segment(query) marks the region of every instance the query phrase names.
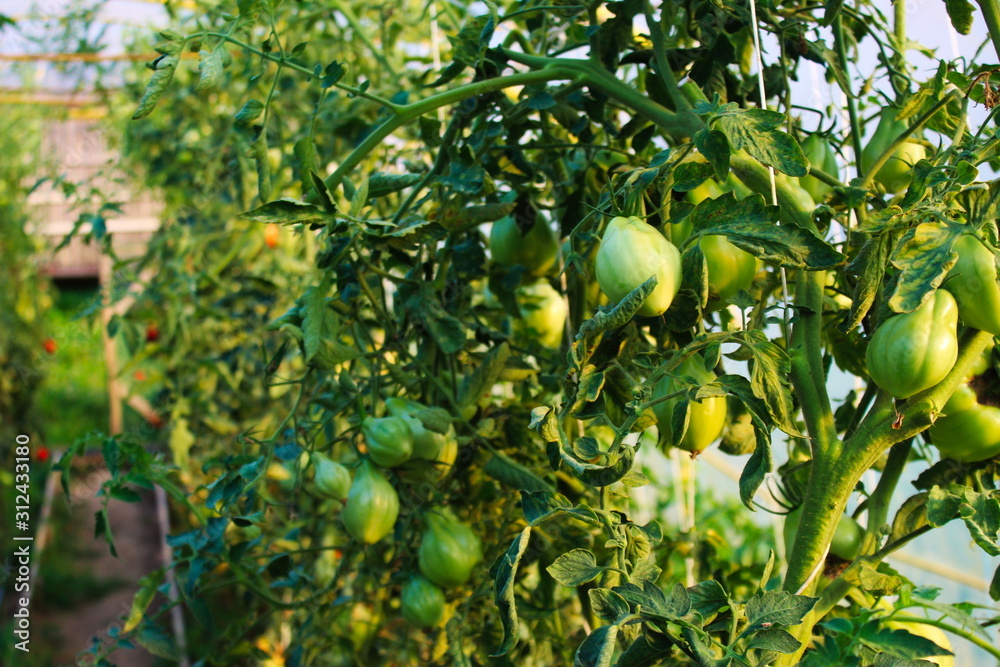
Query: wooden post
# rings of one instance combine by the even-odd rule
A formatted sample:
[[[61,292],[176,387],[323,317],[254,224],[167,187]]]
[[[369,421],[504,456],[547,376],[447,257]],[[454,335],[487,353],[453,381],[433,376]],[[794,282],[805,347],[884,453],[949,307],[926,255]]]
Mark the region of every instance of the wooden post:
[[[115,313],[111,305],[111,300],[113,288],[113,269],[111,257],[102,254],[100,260],[100,279],[102,292],[103,306],[101,310],[102,332],[102,337],[107,378],[109,405],[109,431],[111,435],[117,435],[123,432],[123,411],[121,391],[121,385],[117,379],[119,371],[115,341],[108,335],[108,325]]]

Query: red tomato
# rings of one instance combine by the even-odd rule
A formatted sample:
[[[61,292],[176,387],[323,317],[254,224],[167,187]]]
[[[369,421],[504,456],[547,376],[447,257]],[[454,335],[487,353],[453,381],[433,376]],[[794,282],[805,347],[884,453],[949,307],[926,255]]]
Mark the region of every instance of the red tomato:
[[[48,338],[43,341],[43,348],[45,352],[51,355],[55,353],[57,349],[57,345],[53,338]]]

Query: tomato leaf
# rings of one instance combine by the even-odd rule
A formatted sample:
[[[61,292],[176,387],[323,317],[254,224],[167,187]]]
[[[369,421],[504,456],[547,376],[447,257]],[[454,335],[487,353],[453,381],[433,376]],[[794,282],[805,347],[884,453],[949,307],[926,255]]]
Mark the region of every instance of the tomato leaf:
[[[640,607],[639,612],[646,617],[670,621],[678,620],[688,615],[692,608],[692,601],[687,591],[682,584],[678,583],[672,588],[669,598],[652,582],[646,580],[641,587],[632,583],[627,583],[612,589],[632,605]]]
[[[459,395],[460,407],[464,408],[476,403],[482,395],[490,390],[498,381],[510,356],[510,348],[508,342],[502,342],[488,352],[481,362],[476,367],[474,371],[463,379]]]
[[[591,318],[582,323],[577,334],[573,349],[577,348],[577,344],[589,337],[593,337],[605,331],[621,327],[631,321],[642,305],[655,288],[658,282],[655,274],[629,293],[613,308],[609,311],[600,310]]]
[[[514,489],[529,491],[553,491],[552,487],[546,482],[528,469],[516,463],[498,451],[486,464],[483,469],[486,474],[505,485]]]
[[[697,584],[687,589],[690,598],[694,609],[703,617],[708,618],[717,613],[723,608],[732,604],[721,584],[714,580],[708,580]]]
[[[630,613],[630,608],[626,600],[615,591],[604,588],[593,588],[588,591],[588,595],[590,600],[593,613],[602,620],[608,623],[614,623],[620,618]]]
[[[887,235],[880,236],[868,239],[851,262],[846,268],[846,272],[857,277],[857,279],[849,315],[839,326],[842,332],[852,331],[859,325],[870,309],[875,300],[884,277],[890,241]]]
[[[716,130],[709,130],[705,129],[698,132],[694,135],[693,140],[698,150],[708,161],[713,168],[717,179],[722,182],[728,177],[730,166],[730,149],[728,140],[723,132]]]
[[[772,651],[784,654],[789,654],[794,653],[802,644],[783,628],[769,628],[755,633],[748,645],[749,649]]]
[[[518,628],[518,620],[514,590],[517,571],[520,561],[528,545],[532,529],[530,525],[525,527],[507,550],[501,554],[491,569],[491,575],[494,579],[494,593],[495,603],[500,612],[501,622],[503,626],[503,638],[500,645],[491,657],[498,657],[506,655],[512,651],[517,644]]]
[[[146,117],[151,113],[171,82],[179,59],[177,55],[166,55],[157,59],[153,64],[154,73],[149,82],[135,112],[132,117],[133,121]]]
[[[951,651],[944,649],[929,639],[909,632],[903,629],[888,629],[876,623],[867,623],[862,627],[859,640],[866,645],[884,653],[905,660],[917,660],[926,656],[938,656],[953,655]]]
[[[607,566],[597,565],[596,558],[592,552],[586,549],[575,549],[561,555],[550,565],[545,570],[561,584],[568,587],[577,587],[589,582],[608,569]]]
[[[973,14],[976,8],[967,0],[944,0],[947,12],[953,26],[958,33],[964,35],[969,35],[973,22]]]
[[[763,164],[790,176],[799,177],[808,175],[809,165],[798,142],[790,135],[778,129],[785,121],[785,115],[779,112],[759,108],[741,109],[734,103],[726,104],[723,112],[716,117],[715,126],[724,134],[735,152],[745,148],[749,154]]]
[[[697,206],[690,216],[696,234],[712,234],[723,235],[736,246],[762,260],[788,268],[810,270],[824,270],[840,266],[847,259],[832,246],[808,230],[792,224],[777,225],[781,209],[766,204],[761,195],[751,195],[739,200],[730,192],[713,199],[706,199]]]
[[[745,610],[748,624],[741,636],[745,636],[763,629],[774,627],[789,627],[799,624],[820,598],[797,595],[784,591],[768,591],[756,594],[746,603]]]
[[[610,667],[614,656],[619,629],[619,625],[604,625],[591,632],[577,650],[573,666],[586,667]]]
[[[173,637],[160,626],[147,619],[139,627],[131,637],[141,646],[155,656],[176,662],[179,658],[179,653]]]
[[[332,220],[332,216],[317,206],[290,199],[279,199],[264,204],[261,206],[242,213],[239,217],[261,224],[271,223],[287,225],[302,224],[325,224]]]
[[[897,245],[892,257],[892,265],[902,271],[889,304],[894,312],[905,313],[912,312],[928,299],[933,291],[939,287],[950,269],[955,265],[959,255],[952,251],[954,243],[964,230],[965,225],[950,225],[935,222],[920,224],[907,230]]]

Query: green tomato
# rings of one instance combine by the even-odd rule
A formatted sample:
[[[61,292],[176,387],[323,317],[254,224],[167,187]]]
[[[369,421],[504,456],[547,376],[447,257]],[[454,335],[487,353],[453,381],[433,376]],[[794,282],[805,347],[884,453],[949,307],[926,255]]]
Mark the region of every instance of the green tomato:
[[[899,193],[907,188],[912,178],[911,171],[914,164],[928,155],[926,149],[922,144],[907,140],[894,151],[892,155],[874,177],[889,193]],[[896,119],[900,109],[893,107],[885,107],[882,112],[876,129],[871,139],[862,152],[861,166],[867,173],[875,162],[908,127],[906,122]]]
[[[970,463],[986,460],[1000,455],[1000,408],[980,403],[975,389],[968,383],[957,388],[942,410],[942,414],[928,430],[932,442],[939,450],[943,458],[948,458],[961,462]]]
[[[954,250],[958,255],[958,259],[948,274],[942,286],[954,296],[958,306],[960,319],[967,326],[1000,335],[1000,283],[998,283],[997,256],[977,238],[969,233],[959,237],[954,246]]]
[[[755,257],[732,244],[724,235],[707,235],[699,239],[699,245],[704,255],[708,274],[710,298],[708,306],[711,311],[726,307],[726,302],[742,289],[747,291],[752,284],[753,280],[759,269],[758,261]]]
[[[699,452],[703,450],[719,438],[726,424],[728,407],[725,396],[704,398],[699,402],[689,402],[689,414],[688,427],[678,447],[686,451]],[[656,416],[661,442],[670,443],[672,439],[672,416],[675,407],[682,398],[677,397],[654,405],[653,410]],[[691,376],[702,385],[715,381],[716,375],[704,368],[704,360],[696,353],[684,361],[676,372],[676,377]],[[661,398],[677,391],[682,385],[676,382],[675,377],[668,376],[658,382],[654,389],[653,398]]]
[[[430,581],[442,587],[460,586],[469,580],[475,567],[482,560],[482,547],[478,536],[467,526],[448,514],[426,513],[424,517],[427,525],[418,552],[418,562],[421,573]]]
[[[342,519],[348,534],[366,544],[374,544],[391,532],[398,516],[399,508],[399,498],[397,492],[371,462],[364,460],[359,467],[347,498],[347,502],[342,514]]]
[[[844,560],[852,561],[859,555],[864,536],[864,531],[858,523],[851,516],[844,514],[838,523],[831,541],[829,552],[834,555]],[[791,552],[795,537],[801,518],[801,508],[797,508],[786,515],[783,528],[783,532],[786,554]]]
[[[518,333],[533,339],[539,344],[547,348],[558,349],[562,344],[565,325],[568,314],[568,305],[562,295],[551,286],[547,280],[541,279],[534,283],[517,288],[517,297],[521,318],[515,325]]]
[[[413,449],[413,435],[406,420],[400,417],[382,417],[384,418],[367,419],[362,425],[362,431],[364,435],[370,458],[377,464],[384,467],[395,467],[410,459]]]
[[[596,260],[596,275],[602,290],[612,302],[618,302],[651,277],[656,276],[658,283],[636,314],[642,316],[656,316],[666,312],[678,291],[681,281],[681,260],[679,251],[660,232],[637,217],[615,217],[609,224],[602,239]]]
[[[707,199],[714,199],[720,196],[725,192],[715,180],[711,179],[707,179],[687,193],[686,198],[688,201],[696,205]]]
[[[562,295],[553,288],[547,280],[542,279],[529,285],[523,285],[517,289],[517,305],[521,312],[521,319],[514,324],[519,335],[534,339],[540,346],[555,349],[562,345],[563,333],[566,327],[566,317],[569,313],[569,307]]]
[[[534,275],[543,275],[555,266],[559,245],[556,236],[545,220],[539,215],[532,227],[523,235],[514,218],[508,217],[493,223],[490,236],[490,251],[494,261],[507,266],[521,265]]]
[[[818,134],[810,134],[801,145],[804,154],[811,164],[827,174],[839,179],[839,168],[835,152],[829,142]],[[814,200],[822,202],[832,190],[832,186],[825,183],[812,176],[807,176],[800,179],[799,184]]]
[[[318,452],[311,455],[315,467],[314,482],[316,489],[322,494],[338,500],[343,500],[347,498],[351,485],[351,479],[350,474],[346,467],[332,460],[323,454]]]
[[[939,289],[915,311],[894,316],[882,323],[871,338],[866,355],[867,365],[872,381],[897,399],[904,399],[941,382],[954,366],[958,352],[957,329],[958,307],[950,292]]]
[[[444,618],[445,608],[445,599],[443,590],[420,575],[415,575],[403,586],[401,596],[401,609],[404,619],[411,625],[418,628],[430,628],[439,625]]]
[[[408,398],[394,397],[386,400],[385,405],[390,415],[403,419],[409,427],[413,439],[412,454],[413,459],[436,460],[441,451],[446,445],[448,438],[454,438],[454,428],[450,426],[447,434],[438,433],[427,429],[416,415],[429,408]]]

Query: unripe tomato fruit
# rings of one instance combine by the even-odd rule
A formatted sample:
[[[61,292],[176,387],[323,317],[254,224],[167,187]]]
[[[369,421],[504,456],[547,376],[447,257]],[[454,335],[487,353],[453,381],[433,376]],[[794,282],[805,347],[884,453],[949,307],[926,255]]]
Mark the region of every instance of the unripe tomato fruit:
[[[911,171],[914,164],[927,156],[926,148],[921,144],[908,139],[895,150],[890,158],[875,175],[874,180],[880,183],[889,193],[899,193],[907,188],[912,178]],[[871,139],[862,152],[861,164],[864,171],[868,172],[874,163],[907,128],[907,122],[896,119],[899,109],[892,107],[885,107],[882,112],[876,129]]]
[[[660,232],[637,217],[616,217],[610,221],[602,239],[595,263],[597,278],[602,290],[614,302],[618,302],[655,274],[658,283],[636,314],[640,316],[656,316],[665,312],[678,292],[681,281],[681,260],[679,251]]]
[[[819,135],[811,134],[802,142],[801,147],[805,156],[811,164],[827,174],[839,179],[839,168],[834,150],[828,141]],[[799,184],[810,195],[814,201],[822,202],[831,191],[833,187],[812,176],[805,176],[800,179]]]
[[[521,318],[515,325],[518,332],[531,338],[543,346],[552,349],[559,348],[562,342],[565,325],[568,314],[568,306],[563,296],[550,285],[547,280],[541,279],[534,283],[518,288],[517,297]]]
[[[438,625],[443,619],[445,611],[445,599],[443,590],[422,576],[416,574],[403,586],[401,596],[401,609],[404,619],[411,625],[418,628],[430,628]]]
[[[707,235],[699,239],[699,245],[704,255],[708,274],[710,299],[708,305],[709,310],[716,310],[725,307],[728,300],[741,290],[749,289],[759,269],[758,261],[755,257],[732,244],[724,235]]]
[[[829,552],[833,555],[845,560],[852,561],[859,555],[863,541],[864,531],[858,523],[850,516],[844,513],[838,523],[831,541]],[[797,508],[786,515],[783,530],[786,553],[790,553],[793,545],[802,514],[801,508]]]
[[[558,252],[558,239],[548,224],[542,217],[538,215],[533,226],[523,235],[515,220],[510,216],[493,223],[490,236],[490,251],[494,261],[507,266],[523,265],[533,275],[543,275],[554,267]]]
[[[398,516],[399,508],[399,498],[395,489],[375,467],[371,462],[364,460],[356,473],[347,498],[347,503],[342,512],[342,519],[347,532],[353,537],[366,544],[372,544],[380,540],[391,532]]]
[[[442,434],[427,429],[416,415],[428,407],[416,401],[400,397],[386,399],[385,404],[390,415],[403,419],[409,427],[413,439],[412,458],[432,461],[436,460],[449,439],[454,439],[454,428],[450,426],[448,434]]]
[[[381,418],[368,419],[361,425],[370,458],[377,464],[384,467],[395,467],[409,460],[413,449],[413,435],[407,422],[402,417],[385,417]]]
[[[725,426],[728,408],[725,396],[704,398],[700,402],[690,401],[689,406],[689,414],[688,427],[678,447],[688,452],[701,452],[720,437]],[[683,386],[676,381],[675,377],[690,376],[703,385],[715,381],[716,377],[715,373],[704,368],[704,361],[700,355],[695,354],[684,361],[676,371],[674,377],[666,377],[659,381],[654,389],[653,398],[661,398],[677,391]],[[672,417],[674,408],[683,397],[676,397],[653,406],[661,441],[667,443],[672,442]]]
[[[347,499],[351,486],[350,472],[342,465],[332,460],[323,454],[318,452],[311,455],[315,467],[314,482],[317,491],[326,496],[339,500]]]
[[[467,582],[471,576],[473,570],[482,558],[482,548],[479,538],[472,529],[448,514],[426,513],[424,517],[427,525],[418,552],[418,562],[421,573],[430,581],[442,587],[452,587],[461,585]]]
[[[942,457],[965,463],[971,463],[993,458],[1000,454],[1000,408],[981,403],[973,386],[969,384],[963,384],[957,388],[942,410],[942,414],[928,430],[932,442],[941,452]]]
[[[965,234],[955,241],[954,250],[958,255],[956,263],[948,273],[942,287],[953,295],[958,305],[960,319],[967,326],[1000,336],[1000,283],[998,283],[997,256],[973,235]]]
[[[914,311],[890,317],[878,327],[871,339],[866,354],[867,366],[872,379],[879,386],[897,399],[904,399],[939,383],[953,369],[958,353],[957,329],[958,307],[950,292],[938,288],[931,298]]]

